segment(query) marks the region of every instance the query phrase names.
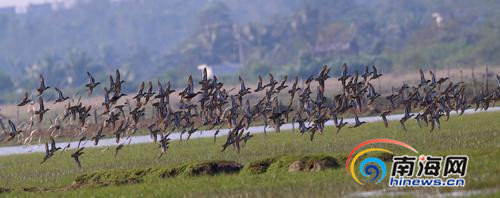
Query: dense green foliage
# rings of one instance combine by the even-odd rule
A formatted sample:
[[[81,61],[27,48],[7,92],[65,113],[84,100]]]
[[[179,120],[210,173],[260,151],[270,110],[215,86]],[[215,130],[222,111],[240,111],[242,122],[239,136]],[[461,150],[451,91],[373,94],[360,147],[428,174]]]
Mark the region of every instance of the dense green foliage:
[[[434,68],[447,67],[460,67],[484,64],[500,65],[500,13],[500,4],[494,0],[478,1],[444,1],[422,0],[400,1],[342,0],[314,0],[244,1],[228,0],[210,1],[150,0],[146,1],[126,0],[115,2],[104,0],[79,1],[72,8],[51,10],[50,5],[33,7],[23,14],[10,13],[5,8],[0,11],[0,67],[6,75],[0,75],[0,92],[5,93],[16,88],[33,88],[39,73],[46,75],[48,83],[54,86],[66,88],[81,88],[86,79],[85,71],[95,72],[98,79],[104,79],[106,72],[111,72],[115,68],[121,68],[127,80],[134,82],[125,85],[126,90],[132,91],[139,81],[153,78],[172,81],[175,86],[180,86],[184,81],[186,74],[196,72],[196,67],[201,64],[216,66],[233,74],[239,72],[249,77],[270,72],[305,76],[316,72],[324,64],[335,66],[345,62],[356,67],[366,64],[376,64],[384,71],[400,71],[410,67]],[[236,70],[229,69],[229,65],[236,66]]]
[[[358,128],[344,130],[337,135],[334,128],[329,128],[312,142],[305,136],[287,131],[255,135],[242,150],[240,154],[231,149],[220,153],[220,146],[224,140],[220,137],[214,145],[211,138],[193,139],[186,142],[173,142],[167,154],[158,160],[158,146],[153,144],[126,145],[117,158],[113,158],[114,150],[86,149],[81,157],[83,169],[78,169],[70,157],[71,150],[64,153],[58,153],[43,165],[39,164],[42,157],[41,153],[0,157],[0,196],[14,197],[51,196],[76,197],[134,197],[141,196],[178,197],[182,196],[195,197],[220,196],[278,197],[322,197],[334,195],[349,195],[354,192],[384,189],[402,191],[415,191],[432,195],[439,192],[479,190],[485,194],[496,188],[500,178],[491,174],[498,170],[499,138],[497,134],[500,129],[499,112],[450,117],[450,121],[442,123],[442,129],[430,133],[425,129],[420,129],[414,121],[408,123],[406,132],[397,127],[398,122],[390,122],[391,127],[386,129],[382,123],[370,123]],[[346,156],[359,143],[374,138],[389,138],[403,141],[418,150],[419,154],[438,156],[443,155],[461,154],[470,156],[466,179],[466,186],[462,188],[403,188],[391,189],[383,184],[358,185],[345,171]],[[240,173],[198,176],[186,173],[209,161],[235,161],[246,165]],[[337,160],[339,167],[316,172],[287,172],[287,164],[296,159],[324,159],[331,155]],[[415,154],[410,151],[394,145],[385,144],[376,146],[388,149],[398,154]],[[174,170],[180,175],[176,177],[163,177],[161,173]],[[257,165],[268,166],[267,170],[256,171],[248,169]],[[81,186],[77,184],[90,184]]]

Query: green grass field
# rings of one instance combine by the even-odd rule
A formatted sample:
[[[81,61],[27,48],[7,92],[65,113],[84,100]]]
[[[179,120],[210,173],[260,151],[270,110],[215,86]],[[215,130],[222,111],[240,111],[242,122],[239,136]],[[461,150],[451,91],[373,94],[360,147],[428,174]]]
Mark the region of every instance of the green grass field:
[[[158,160],[159,151],[156,144],[127,145],[114,159],[114,148],[105,151],[101,148],[84,150],[85,154],[81,158],[83,168],[78,169],[70,156],[72,150],[58,153],[51,159],[41,166],[43,153],[7,156],[0,157],[0,197],[45,197],[49,196],[62,197],[136,197],[143,196],[166,197],[203,197],[212,196],[245,197],[322,197],[343,196],[358,192],[386,189],[390,191],[407,191],[433,194],[454,191],[485,190],[492,193],[481,196],[499,196],[500,170],[500,139],[498,135],[500,131],[500,112],[477,114],[451,118],[448,122],[442,121],[442,128],[431,133],[425,128],[420,130],[414,121],[408,123],[406,132],[401,129],[398,122],[391,122],[389,129],[384,128],[382,123],[370,123],[354,129],[343,129],[338,136],[333,128],[329,128],[311,142],[308,135],[302,136],[296,132],[285,131],[278,133],[258,134],[251,139],[239,154],[231,148],[220,153],[220,147],[225,139],[219,137],[214,145],[212,139],[193,139],[186,142],[173,142],[167,154]],[[387,144],[376,146],[393,151],[398,155],[407,154],[412,155],[449,155],[453,154],[468,155],[470,159],[466,179],[466,186],[458,188],[445,187],[437,188],[391,188],[387,186],[388,181],[387,177],[379,184],[368,183],[364,185],[357,184],[345,171],[345,160],[350,151],[361,142],[375,138],[388,138],[405,142],[418,150],[419,154],[414,153],[401,147]],[[225,174],[194,176],[187,174],[180,174],[174,177],[160,177],[161,173],[180,167],[187,169],[198,163],[218,160],[234,161],[246,165],[242,171],[230,174]],[[288,160],[307,155],[326,155],[334,157],[338,161],[339,167],[316,172],[288,172]],[[250,163],[272,157],[278,162],[271,165],[265,173],[250,174],[247,167]],[[94,178],[82,183],[74,182],[85,174],[93,174]]]

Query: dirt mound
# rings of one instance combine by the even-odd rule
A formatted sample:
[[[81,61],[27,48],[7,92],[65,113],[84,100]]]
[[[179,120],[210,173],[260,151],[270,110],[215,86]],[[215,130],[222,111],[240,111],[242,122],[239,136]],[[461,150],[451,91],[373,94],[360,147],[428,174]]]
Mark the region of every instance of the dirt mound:
[[[288,172],[306,171],[311,172],[315,172],[323,170],[330,168],[336,168],[339,166],[335,158],[331,157],[332,156],[320,155],[307,155],[305,156],[297,157],[295,161],[291,162],[288,167]]]
[[[314,169],[315,171],[320,170],[327,168],[334,168],[338,167],[337,159],[329,155],[319,154],[311,154],[313,155],[285,156],[279,157],[275,162],[270,165],[268,171],[283,171],[291,169],[293,170],[297,168],[289,167],[293,164],[295,166],[299,166],[299,162],[295,161],[301,161],[304,165],[303,171],[310,171]]]
[[[319,171],[324,170],[330,168],[335,168],[339,166],[334,158],[330,157],[325,157],[327,158],[317,160],[315,159],[311,160],[307,162],[306,171]]]
[[[247,163],[249,164],[245,166],[242,172],[244,173],[251,174],[258,174],[266,172],[269,167],[273,163],[277,160],[274,158],[265,158],[267,159],[258,160],[253,162]]]
[[[145,177],[155,177],[168,178],[180,176],[191,176],[214,175],[222,173],[232,173],[239,172],[243,166],[242,164],[229,161],[212,161],[208,162],[205,162],[193,164],[188,164],[182,165],[172,168],[143,169],[125,170],[106,171],[80,175],[74,180],[73,186],[99,186],[112,185],[131,184],[142,183]]]
[[[182,165],[177,167],[164,170],[161,170],[159,174],[160,177],[163,178],[168,178],[175,177],[181,174],[183,174],[186,169],[187,165]]]
[[[146,169],[144,170],[120,170],[104,172],[100,172],[88,174],[84,174],[77,177],[74,182],[74,185],[112,185],[131,184],[142,183],[142,177],[148,174],[152,169]]]
[[[288,172],[292,172],[303,171],[305,167],[305,166],[304,162],[300,161],[295,161],[291,164],[290,165],[288,169]]]
[[[12,189],[6,188],[0,188],[0,194],[3,193],[8,193],[12,191]]]
[[[231,161],[210,161],[198,163],[183,164],[172,168],[154,168],[126,170],[117,170],[100,172],[78,175],[72,185],[66,190],[84,187],[132,184],[142,183],[146,179],[155,177],[166,178],[172,178],[185,176],[189,177],[204,176],[211,176],[219,174],[245,173],[252,174],[259,174],[271,171],[289,172],[302,171],[310,172],[319,171],[330,168],[335,168],[339,166],[335,158],[328,155],[304,155],[300,156],[285,156],[272,158],[268,158],[251,162],[246,165]],[[33,189],[33,191],[43,191],[43,189]],[[9,188],[3,191],[8,192]],[[2,191],[0,188],[0,194]]]
[[[223,173],[232,173],[239,172],[243,166],[242,164],[236,162],[226,161],[215,161],[211,162],[206,162],[198,164],[195,164],[187,167],[184,173],[186,175],[191,176],[212,175]]]
[[[385,162],[392,162],[393,158],[395,155],[388,153],[382,153],[376,156],[376,157],[380,159]]]

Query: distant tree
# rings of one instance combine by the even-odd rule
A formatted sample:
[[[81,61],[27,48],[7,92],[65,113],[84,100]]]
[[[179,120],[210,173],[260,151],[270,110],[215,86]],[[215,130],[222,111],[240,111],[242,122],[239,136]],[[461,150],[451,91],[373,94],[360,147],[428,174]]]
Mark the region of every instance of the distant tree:
[[[181,50],[185,56],[189,58],[191,63],[195,65],[198,64],[219,64],[225,62],[234,62],[239,61],[237,37],[234,30],[234,24],[230,16],[230,10],[224,3],[218,2],[212,2],[207,4],[197,16],[197,29],[193,39],[187,41],[181,48]]]

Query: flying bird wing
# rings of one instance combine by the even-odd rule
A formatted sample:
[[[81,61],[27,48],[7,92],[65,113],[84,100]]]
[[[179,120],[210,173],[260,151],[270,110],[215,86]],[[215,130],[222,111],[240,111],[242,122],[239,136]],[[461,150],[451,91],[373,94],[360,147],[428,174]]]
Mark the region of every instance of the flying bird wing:
[[[39,77],[40,83],[40,87],[45,87],[44,78],[42,74],[41,73]]]

